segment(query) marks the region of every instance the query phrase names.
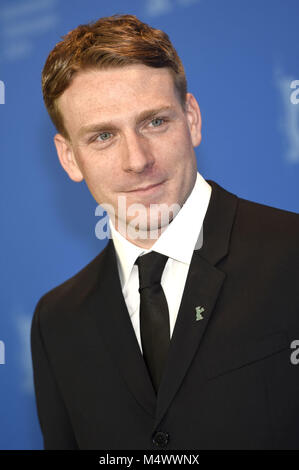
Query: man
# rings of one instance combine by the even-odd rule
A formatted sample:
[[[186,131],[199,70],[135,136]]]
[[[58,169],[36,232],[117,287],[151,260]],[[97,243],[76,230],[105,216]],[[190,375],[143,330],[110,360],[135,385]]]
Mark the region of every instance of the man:
[[[50,53],[43,71],[43,92],[46,106],[58,132],[54,139],[60,163],[73,181],[80,182],[84,179],[96,201],[108,209],[112,239],[98,256],[76,275],[43,296],[37,304],[32,323],[31,340],[37,408],[46,449],[256,449],[299,448],[299,369],[291,359],[293,341],[299,338],[299,291],[297,287],[299,268],[299,215],[240,199],[212,181],[206,181],[197,171],[194,149],[201,142],[201,115],[196,99],[187,89],[183,66],[166,34],[150,27],[131,15],[116,15],[72,30]]]

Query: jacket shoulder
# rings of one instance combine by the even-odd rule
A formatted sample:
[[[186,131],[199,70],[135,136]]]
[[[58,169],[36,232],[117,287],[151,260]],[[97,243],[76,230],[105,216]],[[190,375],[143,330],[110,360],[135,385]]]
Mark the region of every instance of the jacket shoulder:
[[[298,242],[299,232],[299,214],[297,213],[252,201],[238,197],[238,210],[236,222],[240,228],[246,228],[247,234],[253,233],[262,237],[264,235],[281,241],[285,239],[290,241],[293,240]]]
[[[213,223],[220,222],[215,219],[223,220],[227,218],[227,214],[231,211],[233,219],[233,230],[237,230],[242,238],[245,240],[249,238],[253,240],[254,238],[259,239],[268,238],[280,240],[294,240],[298,245],[299,229],[299,214],[294,212],[264,204],[243,198],[225,189],[213,180],[206,180],[212,187],[212,197],[214,201],[214,206],[218,207],[217,211],[213,215]]]
[[[105,256],[107,249],[107,245],[101,252],[77,273],[57,286],[45,293],[38,301],[35,311],[42,310],[44,316],[49,314],[54,315],[66,310],[70,311],[74,307],[79,308],[97,287],[103,272],[103,265]]]

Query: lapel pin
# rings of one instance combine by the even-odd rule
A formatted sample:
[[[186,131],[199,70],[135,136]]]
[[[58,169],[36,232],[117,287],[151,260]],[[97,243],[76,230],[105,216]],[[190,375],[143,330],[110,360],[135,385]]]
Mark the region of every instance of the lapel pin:
[[[204,312],[205,309],[201,306],[197,306],[195,310],[196,310],[196,321],[202,320],[203,319],[202,312]]]

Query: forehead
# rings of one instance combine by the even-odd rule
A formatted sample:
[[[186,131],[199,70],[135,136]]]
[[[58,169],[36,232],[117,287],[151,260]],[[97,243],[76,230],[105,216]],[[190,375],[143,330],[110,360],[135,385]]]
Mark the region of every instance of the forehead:
[[[58,104],[64,117],[66,125],[70,125],[76,118],[80,121],[80,125],[86,124],[96,116],[100,115],[106,118],[111,119],[116,116],[121,117],[148,108],[158,107],[178,104],[178,98],[175,91],[173,76],[168,68],[153,68],[138,64],[124,67],[104,70],[90,70],[78,73],[74,78],[71,84],[65,91],[58,100]]]

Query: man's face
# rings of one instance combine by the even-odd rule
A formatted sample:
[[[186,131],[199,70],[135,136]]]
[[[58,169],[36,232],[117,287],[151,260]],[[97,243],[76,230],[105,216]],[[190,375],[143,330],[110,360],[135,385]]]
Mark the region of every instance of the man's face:
[[[73,181],[85,180],[90,192],[99,204],[108,204],[114,207],[115,215],[127,223],[135,216],[118,212],[118,197],[124,196],[127,208],[134,203],[141,203],[148,211],[151,204],[166,204],[170,206],[175,203],[182,206],[192,190],[196,177],[197,165],[193,147],[199,145],[201,138],[201,119],[198,105],[192,94],[188,93],[185,113],[176,93],[172,76],[168,68],[152,68],[140,64],[104,70],[90,70],[78,73],[71,84],[58,100],[58,105],[63,116],[65,126],[69,135],[69,141],[58,134],[54,138],[60,162]],[[140,190],[153,185],[155,187]]]

